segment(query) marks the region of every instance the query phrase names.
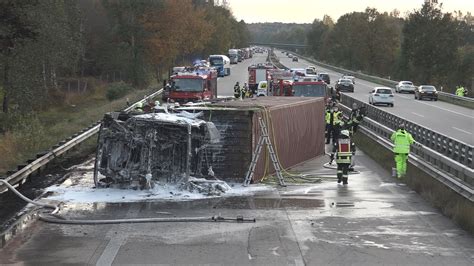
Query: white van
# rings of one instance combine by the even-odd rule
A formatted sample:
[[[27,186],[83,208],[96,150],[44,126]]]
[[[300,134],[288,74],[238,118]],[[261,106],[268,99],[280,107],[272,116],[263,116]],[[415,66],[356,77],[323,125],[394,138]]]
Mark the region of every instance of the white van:
[[[261,81],[258,83],[257,90],[257,94],[258,98],[260,96],[267,96],[268,94],[268,86],[267,81]]]

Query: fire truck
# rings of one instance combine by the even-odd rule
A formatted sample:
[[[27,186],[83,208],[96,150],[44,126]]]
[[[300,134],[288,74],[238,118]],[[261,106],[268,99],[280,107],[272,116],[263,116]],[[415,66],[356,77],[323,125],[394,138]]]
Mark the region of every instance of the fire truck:
[[[306,77],[295,73],[295,71],[281,70],[274,70],[269,73],[269,81],[271,89],[271,93],[268,95],[279,96],[289,96],[312,97],[320,97],[329,98],[329,90],[327,84],[323,81],[316,78],[312,76]]]
[[[252,65],[248,67],[248,85],[250,90],[254,91],[255,94],[259,82],[263,81],[267,81],[269,77],[269,71],[273,69],[274,69],[273,65],[267,64],[259,64],[255,65]]]
[[[187,102],[203,101],[217,98],[217,81],[218,73],[214,68],[202,67],[191,67],[183,69],[185,70],[176,73],[170,77],[169,84],[164,88],[163,101],[178,102],[186,103]]]

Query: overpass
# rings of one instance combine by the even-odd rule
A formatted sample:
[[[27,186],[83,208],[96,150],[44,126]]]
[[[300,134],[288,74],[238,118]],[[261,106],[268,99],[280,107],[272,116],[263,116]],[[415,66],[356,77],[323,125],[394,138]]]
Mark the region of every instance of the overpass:
[[[289,49],[295,51],[299,51],[307,48],[309,46],[305,44],[286,43],[273,43],[255,42],[251,42],[248,44],[252,45],[269,47],[274,48]]]

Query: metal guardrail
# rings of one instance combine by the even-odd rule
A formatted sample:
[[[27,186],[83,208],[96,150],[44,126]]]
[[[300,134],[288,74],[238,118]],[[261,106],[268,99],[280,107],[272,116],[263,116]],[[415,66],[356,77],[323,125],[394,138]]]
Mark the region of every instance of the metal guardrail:
[[[396,81],[379,77],[370,75],[355,71],[349,70],[342,68],[334,66],[315,60],[316,59],[306,57],[293,52],[292,53],[303,59],[307,61],[321,66],[332,70],[338,72],[352,75],[352,76],[368,81],[380,84],[389,87],[394,87],[399,83]],[[443,92],[439,92],[438,96],[440,100],[451,103],[468,108],[474,109],[474,98],[466,97],[461,97],[454,94]]]
[[[395,129],[401,124],[405,124],[406,128],[413,136],[415,140],[444,156],[446,158],[430,157],[431,156],[426,157],[431,162],[435,164],[443,170],[451,173],[457,176],[463,176],[463,171],[459,172],[457,169],[443,163],[448,158],[470,168],[472,171],[473,167],[473,146],[467,144],[453,139],[430,129],[419,125],[418,124],[394,115],[375,107],[353,98],[345,94],[341,94],[341,103],[348,107],[355,103],[360,107],[365,107],[367,116],[375,121],[381,123],[390,128]],[[424,158],[426,156],[420,156]]]
[[[20,169],[16,172],[5,178],[5,181],[9,182],[11,185],[15,186],[19,184],[28,178],[32,174],[33,174],[40,169],[56,158],[89,138],[99,132],[101,120],[88,127],[87,130],[56,148],[53,149],[37,159]],[[163,89],[161,89],[145,97],[141,100],[124,109],[123,111],[128,112],[132,110],[139,103],[145,103],[148,99],[153,98],[162,93]],[[0,193],[6,192],[7,188],[2,184],[0,184]]]
[[[409,157],[410,162],[420,168],[427,172],[436,179],[458,193],[471,201],[474,201],[474,171],[455,161],[446,158],[442,155],[435,151],[418,143],[418,145],[413,145]],[[369,118],[365,118],[359,128],[362,133],[371,138],[390,151],[393,149],[393,144],[389,139],[394,130],[391,129]],[[435,160],[449,166],[451,169],[455,169],[456,173],[462,173],[462,179],[460,176],[453,174],[453,171],[449,172],[439,171],[435,168],[433,168],[432,161]],[[342,106],[343,111],[347,114],[351,111],[347,106]]]
[[[474,176],[472,156],[473,154],[473,147],[462,142],[454,140],[434,131],[407,120],[403,119],[353,98],[345,94],[342,94],[341,103],[346,112],[351,111],[348,107],[355,103],[360,107],[364,106],[367,112],[367,116],[362,123],[368,133],[374,135],[383,140],[391,146],[390,138],[395,129],[402,123],[404,123],[415,139],[421,145],[417,145],[412,148],[412,154],[419,164],[423,164],[425,169],[430,168],[439,176],[443,176],[443,180],[450,184],[455,184],[456,191],[467,191],[458,187],[470,186],[471,190],[470,195],[472,199],[472,186],[474,186]]]
[[[359,107],[365,106],[369,117],[393,129],[395,129],[399,124],[404,123],[417,141],[447,157],[464,165],[472,169],[474,168],[473,159],[473,153],[474,147],[461,141],[455,140],[430,129],[394,115],[355,99],[345,94],[342,94],[342,103],[347,106],[352,106],[352,103],[357,103]],[[391,83],[396,84],[396,82],[386,79],[371,76],[351,71],[347,71],[346,73],[355,74],[372,78],[378,80],[379,83]],[[437,158],[439,159],[432,161],[442,169],[449,172],[455,171],[448,166],[443,164],[443,158]],[[346,71],[346,70],[322,63],[326,66],[336,71]],[[300,57],[309,61],[320,63],[320,62],[302,57]],[[463,99],[467,97],[461,97],[454,95],[450,95],[456,98]],[[468,98],[468,102],[472,99]]]

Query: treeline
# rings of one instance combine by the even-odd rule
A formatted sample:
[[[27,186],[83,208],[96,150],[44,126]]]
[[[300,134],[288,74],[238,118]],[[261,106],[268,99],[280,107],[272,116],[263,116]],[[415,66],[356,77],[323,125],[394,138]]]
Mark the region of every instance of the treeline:
[[[259,43],[281,43],[302,44],[306,44],[307,33],[311,28],[311,24],[280,23],[252,23],[247,25],[252,41]]]
[[[154,81],[159,81],[172,65],[186,63],[199,58],[205,58],[211,53],[226,53],[230,47],[246,47],[250,36],[244,21],[237,21],[225,6],[217,5],[211,0],[53,0],[31,1],[0,0],[0,34],[1,56],[0,65],[2,72],[0,80],[0,95],[3,99],[2,104],[2,112],[29,112],[61,103],[64,96],[62,88],[65,82],[71,79],[83,79],[89,77],[127,81],[137,87],[143,87]]]
[[[307,35],[307,43],[310,47],[306,52],[317,59],[349,69],[398,80],[411,80],[418,84],[434,84],[452,92],[457,84],[471,87],[474,76],[474,18],[469,12],[466,16],[460,12],[452,13],[443,13],[437,5],[424,4],[422,8],[411,13],[405,18],[400,17],[397,11],[389,13],[380,13],[376,9],[368,8],[363,12],[354,12],[343,15],[335,22],[326,15],[323,20],[315,20],[312,25]]]

